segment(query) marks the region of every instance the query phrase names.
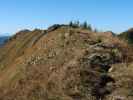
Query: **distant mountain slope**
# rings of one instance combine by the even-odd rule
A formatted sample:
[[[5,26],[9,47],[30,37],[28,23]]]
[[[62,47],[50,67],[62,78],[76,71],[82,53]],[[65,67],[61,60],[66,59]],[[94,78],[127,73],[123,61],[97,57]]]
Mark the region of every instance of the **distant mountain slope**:
[[[9,39],[9,36],[0,36],[0,46],[2,46],[5,42],[5,41]]]
[[[128,43],[133,44],[133,28],[132,28],[128,30],[124,32],[123,32],[119,35],[118,36],[123,39],[125,39]]]

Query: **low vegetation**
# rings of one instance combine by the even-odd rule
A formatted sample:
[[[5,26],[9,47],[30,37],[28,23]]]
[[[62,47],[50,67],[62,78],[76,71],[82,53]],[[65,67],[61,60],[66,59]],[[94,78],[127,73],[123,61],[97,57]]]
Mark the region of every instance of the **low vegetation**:
[[[72,22],[68,25],[61,24],[63,25],[56,24],[50,27],[46,30],[41,30],[37,29],[32,31],[26,30],[20,31],[9,40],[0,50],[0,100],[133,100],[132,92],[133,80],[133,54],[132,52],[133,48],[128,43],[116,36],[115,36],[110,32],[97,32],[97,30],[94,31],[91,26],[87,22],[81,23],[78,21]]]

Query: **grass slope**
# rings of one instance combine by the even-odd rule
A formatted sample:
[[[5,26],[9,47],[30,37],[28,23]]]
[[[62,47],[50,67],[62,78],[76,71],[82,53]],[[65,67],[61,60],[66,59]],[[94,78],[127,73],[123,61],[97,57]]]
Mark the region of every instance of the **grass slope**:
[[[126,98],[126,100],[132,100],[132,90],[133,90],[132,86],[133,82],[132,80],[133,76],[132,71],[133,70],[132,63],[133,58],[132,53],[132,49],[125,42],[121,40],[116,37],[108,35],[104,33],[97,33],[90,31],[86,29],[77,28],[73,28],[68,26],[59,26],[61,27],[51,30],[38,30],[22,32],[18,33],[10,40],[6,44],[1,50],[0,57],[0,64],[1,68],[0,73],[0,99],[3,100],[92,100],[97,100],[102,99],[109,100],[112,98],[117,100],[119,97]]]

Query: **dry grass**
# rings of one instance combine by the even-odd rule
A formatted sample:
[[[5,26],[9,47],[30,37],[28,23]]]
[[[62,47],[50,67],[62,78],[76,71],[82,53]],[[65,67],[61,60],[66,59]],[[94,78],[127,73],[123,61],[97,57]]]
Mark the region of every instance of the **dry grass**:
[[[86,100],[92,96],[89,96],[88,88],[84,88],[82,78],[89,78],[91,81],[99,75],[99,72],[91,69],[87,69],[82,66],[83,62],[80,60],[86,56],[86,54],[91,55],[90,54],[98,51],[93,49],[93,46],[99,44],[99,43],[111,45],[113,44],[123,56],[122,61],[126,63],[132,63],[132,52],[128,49],[130,48],[127,44],[120,40],[116,37],[111,37],[107,35],[100,35],[97,33],[93,33],[89,31],[76,28],[61,27],[42,36],[42,30],[36,30],[32,32],[29,32],[25,34],[20,34],[19,37],[8,42],[2,50],[0,55],[1,59],[0,61],[2,66],[4,63],[4,67],[0,73],[0,93],[1,91],[0,98],[2,100]],[[116,64],[117,68],[115,71],[110,73],[112,75],[117,75],[113,78],[119,79],[119,75],[122,71],[122,76],[123,80],[127,78],[125,74],[123,73],[130,72],[132,71],[127,69],[126,68]],[[97,52],[111,52],[112,49],[103,50]],[[81,71],[85,71],[83,74],[86,75],[83,77],[81,75]],[[86,74],[86,70],[89,71],[89,77],[87,72]],[[120,81],[121,85],[125,81]],[[125,88],[126,85],[123,85],[123,88]],[[116,96],[115,92],[114,93]]]

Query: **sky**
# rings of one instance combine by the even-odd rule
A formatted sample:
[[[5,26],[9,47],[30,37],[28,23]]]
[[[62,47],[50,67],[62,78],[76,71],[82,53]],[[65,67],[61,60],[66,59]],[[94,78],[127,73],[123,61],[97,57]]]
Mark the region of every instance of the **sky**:
[[[8,33],[12,34],[23,29],[33,29],[37,28],[44,29],[53,24],[62,24],[69,23],[69,21],[73,20],[77,20],[82,21],[80,22],[86,21],[94,27],[102,31],[110,31],[116,32],[118,33],[126,30],[132,27],[133,27],[133,8],[132,3],[133,5],[133,0],[0,0],[0,35],[4,33]]]

